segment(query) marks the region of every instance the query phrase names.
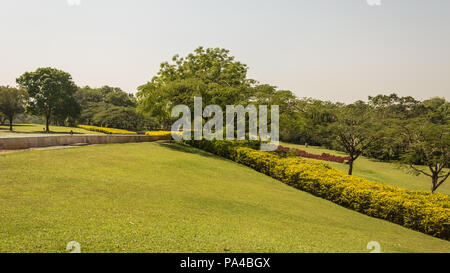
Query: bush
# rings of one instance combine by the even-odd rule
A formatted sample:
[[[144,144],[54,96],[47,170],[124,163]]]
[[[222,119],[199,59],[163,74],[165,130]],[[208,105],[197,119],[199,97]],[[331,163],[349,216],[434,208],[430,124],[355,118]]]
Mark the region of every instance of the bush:
[[[146,132],[145,135],[152,136],[171,136],[172,134],[172,132],[170,131],[148,131],[150,132]]]
[[[109,134],[138,134],[135,132],[125,130],[109,128],[93,126],[83,125],[78,125],[79,128],[85,129],[91,131],[99,132]]]
[[[256,170],[294,187],[348,208],[373,217],[387,220],[430,235],[448,240],[450,239],[450,199],[447,195],[426,193],[417,191],[410,191],[392,186],[381,184],[345,174],[332,168],[328,165],[320,162],[316,162],[296,157],[282,157],[274,153],[253,150],[258,147],[256,143],[246,142],[204,141],[184,141],[195,147],[214,153],[250,167]]]
[[[350,157],[346,157],[331,155],[332,154],[323,153],[322,155],[312,154],[309,153],[305,151],[293,148],[279,146],[277,150],[280,152],[297,156],[313,159],[332,162],[343,163],[347,162],[351,159]]]

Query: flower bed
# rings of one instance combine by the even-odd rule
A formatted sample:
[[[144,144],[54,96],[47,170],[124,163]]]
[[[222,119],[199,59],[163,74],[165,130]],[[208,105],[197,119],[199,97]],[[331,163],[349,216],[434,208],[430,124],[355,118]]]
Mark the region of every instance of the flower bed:
[[[170,131],[148,131],[150,132],[146,132],[145,135],[152,136],[171,136],[172,134],[172,132]]]
[[[312,154],[302,150],[287,147],[279,146],[278,151],[287,153],[302,157],[307,158],[325,161],[341,163],[345,163],[349,161],[351,157],[346,157],[331,155],[332,154],[323,153],[322,155]]]
[[[91,131],[99,132],[109,134],[124,134],[122,135],[131,134],[138,134],[135,132],[119,129],[110,128],[93,126],[83,125],[78,125],[79,128],[85,129]]]

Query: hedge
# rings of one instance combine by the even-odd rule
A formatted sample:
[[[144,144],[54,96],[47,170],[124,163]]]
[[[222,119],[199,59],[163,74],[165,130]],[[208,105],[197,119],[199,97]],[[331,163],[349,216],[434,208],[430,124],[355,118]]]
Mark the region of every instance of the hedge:
[[[78,125],[79,128],[85,129],[91,131],[99,132],[109,134],[138,134],[135,132],[119,129],[115,129],[111,128],[92,126],[84,125]]]
[[[172,132],[170,131],[148,131],[150,132],[146,132],[145,135],[152,136],[171,136],[172,134]]]
[[[205,150],[247,166],[289,185],[340,205],[367,215],[385,220],[440,238],[450,240],[450,199],[448,195],[427,193],[418,191],[411,191],[393,186],[378,183],[357,177],[348,175],[325,164],[297,157],[283,157],[276,153],[263,152],[255,150],[257,143],[248,141],[241,142],[217,141],[184,141],[190,145]]]

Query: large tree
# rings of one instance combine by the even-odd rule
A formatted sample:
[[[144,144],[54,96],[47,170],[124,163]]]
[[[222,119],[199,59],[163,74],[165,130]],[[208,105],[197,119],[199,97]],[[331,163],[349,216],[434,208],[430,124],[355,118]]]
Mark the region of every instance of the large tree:
[[[27,93],[22,89],[13,88],[8,86],[4,87],[2,86],[0,89],[0,111],[9,121],[10,131],[13,131],[13,121],[15,116],[20,113],[24,112],[24,109],[27,97]]]
[[[63,71],[52,68],[40,68],[33,72],[29,72],[25,73],[16,80],[19,85],[27,90],[30,98],[29,102],[27,106],[27,111],[32,114],[45,116],[46,122],[46,131],[49,132],[49,124],[53,115],[61,116],[74,114],[72,113],[65,113],[65,109],[68,109],[66,105],[76,103],[74,99],[74,93],[78,90],[72,79],[71,75]],[[71,112],[75,109],[69,108]]]
[[[225,105],[248,104],[252,91],[251,85],[256,82],[247,78],[247,66],[235,60],[233,56],[230,56],[228,50],[217,48],[210,48],[206,49],[199,47],[195,51],[184,58],[177,55],[173,57],[172,63],[166,62],[161,64],[160,72],[148,83],[138,88],[139,110],[145,114],[159,119],[168,130],[171,121],[170,117],[171,107],[181,104],[193,107],[194,96],[202,97],[204,105],[218,105],[225,109]]]
[[[353,104],[345,106],[338,110],[336,114],[336,121],[331,126],[330,131],[334,137],[336,144],[348,154],[350,158],[348,163],[349,165],[348,175],[352,175],[354,162],[365,152],[365,150],[374,145],[383,137],[383,125],[378,121],[376,116],[368,105],[361,101],[360,101]]]
[[[399,132],[399,136],[403,138],[407,146],[406,151],[402,154],[401,161],[410,167],[414,174],[418,175],[422,174],[431,178],[431,190],[433,193],[447,180],[450,175],[449,167],[450,161],[450,124],[436,124],[425,119],[420,118],[412,121],[406,121]]]

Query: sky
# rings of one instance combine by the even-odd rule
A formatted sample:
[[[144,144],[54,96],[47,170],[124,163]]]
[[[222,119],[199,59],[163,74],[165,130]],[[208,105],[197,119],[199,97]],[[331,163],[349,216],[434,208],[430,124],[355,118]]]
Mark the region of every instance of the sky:
[[[33,71],[40,67],[54,67],[69,72],[78,86],[100,87],[104,85],[119,87],[125,91],[135,93],[138,86],[146,83],[158,72],[160,63],[170,60],[174,54],[186,55],[199,46],[227,48],[240,61],[249,66],[249,77],[284,90],[290,90],[300,97],[309,97],[333,101],[350,102],[367,99],[370,95],[395,93],[422,99],[438,96],[450,99],[450,0],[379,0],[381,5],[368,5],[375,0],[88,0],[0,0],[0,85],[15,85],[15,79],[26,71]]]

